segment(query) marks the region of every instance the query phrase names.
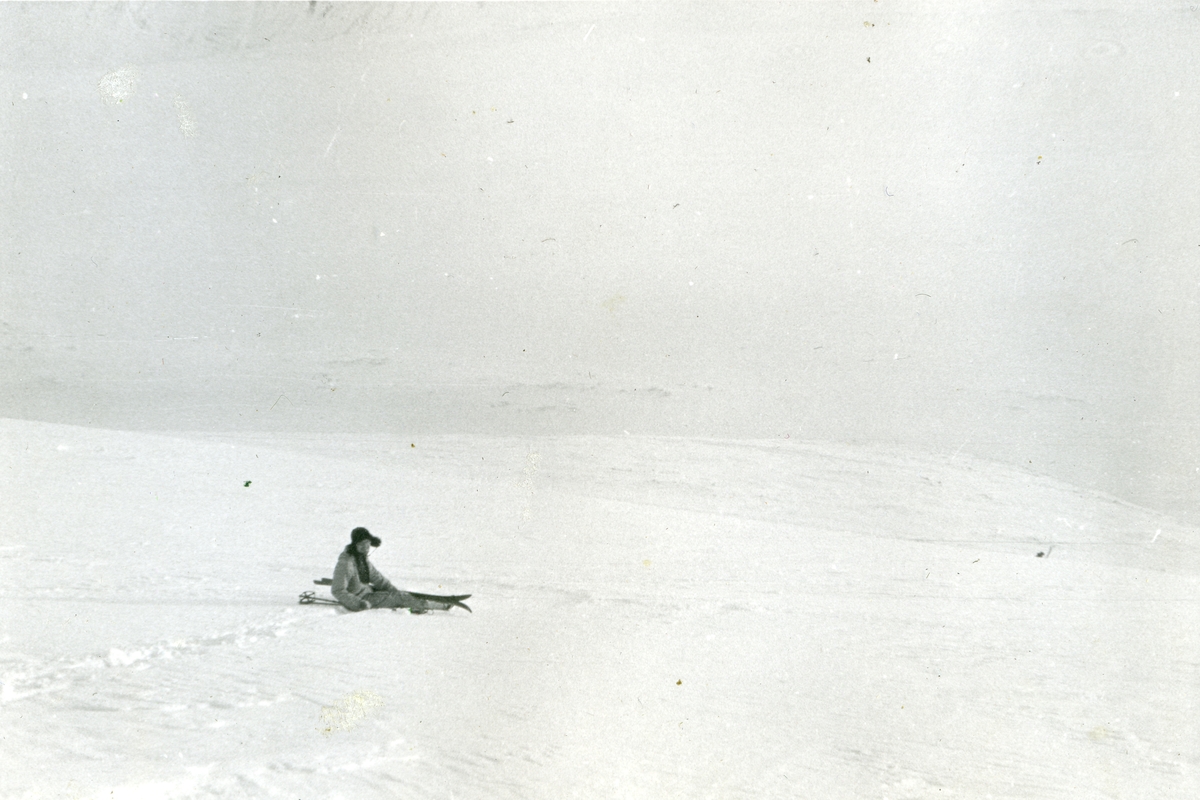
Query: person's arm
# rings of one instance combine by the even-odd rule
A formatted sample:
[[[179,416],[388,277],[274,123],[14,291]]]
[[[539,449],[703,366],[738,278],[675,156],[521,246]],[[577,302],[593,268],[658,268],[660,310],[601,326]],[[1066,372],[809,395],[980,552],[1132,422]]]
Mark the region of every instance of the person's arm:
[[[331,593],[343,606],[352,611],[365,610],[371,608],[370,604],[348,589],[351,576],[351,571],[354,567],[352,558],[339,557],[332,580]]]
[[[371,585],[377,591],[399,591],[388,579],[371,564],[370,571]]]

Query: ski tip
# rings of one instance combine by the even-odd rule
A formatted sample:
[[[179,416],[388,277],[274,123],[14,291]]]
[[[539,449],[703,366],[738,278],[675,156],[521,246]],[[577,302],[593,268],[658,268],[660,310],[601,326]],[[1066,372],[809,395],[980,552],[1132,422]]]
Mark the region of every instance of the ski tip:
[[[470,607],[464,603],[457,601],[456,602],[441,604],[442,610],[449,611],[456,607],[464,609],[470,613],[473,613]]]

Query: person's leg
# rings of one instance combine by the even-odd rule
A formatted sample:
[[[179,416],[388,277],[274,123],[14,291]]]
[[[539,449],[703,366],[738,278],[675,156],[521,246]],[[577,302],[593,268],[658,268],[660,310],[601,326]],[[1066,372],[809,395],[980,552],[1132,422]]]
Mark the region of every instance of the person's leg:
[[[406,608],[419,612],[428,610],[429,606],[424,600],[417,598],[406,592],[396,591],[371,592],[365,598],[372,608]]]

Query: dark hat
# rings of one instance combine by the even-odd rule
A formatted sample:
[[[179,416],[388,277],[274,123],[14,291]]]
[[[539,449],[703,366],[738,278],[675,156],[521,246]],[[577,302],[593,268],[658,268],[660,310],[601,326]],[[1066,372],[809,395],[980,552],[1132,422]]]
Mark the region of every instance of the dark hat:
[[[361,541],[365,539],[369,539],[373,547],[379,547],[381,544],[381,539],[371,534],[368,529],[361,527],[356,527],[351,534],[351,544],[356,545]]]

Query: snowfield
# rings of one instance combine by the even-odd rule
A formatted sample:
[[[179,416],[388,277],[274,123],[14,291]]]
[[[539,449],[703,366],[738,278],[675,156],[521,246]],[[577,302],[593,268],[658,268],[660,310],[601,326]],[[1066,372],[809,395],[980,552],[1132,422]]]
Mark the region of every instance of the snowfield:
[[[7,798],[664,798],[1147,798],[1200,797],[1200,541],[1195,530],[1154,512],[1005,466],[945,455],[803,442],[612,438],[165,436],[2,420],[0,795]],[[327,575],[356,524],[384,539],[372,560],[394,583],[417,591],[471,594],[472,613],[345,612],[335,607],[296,605],[297,595]]]

